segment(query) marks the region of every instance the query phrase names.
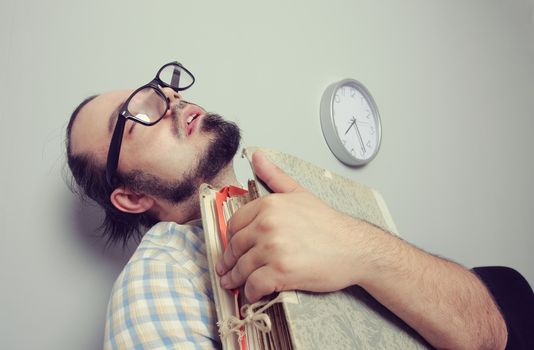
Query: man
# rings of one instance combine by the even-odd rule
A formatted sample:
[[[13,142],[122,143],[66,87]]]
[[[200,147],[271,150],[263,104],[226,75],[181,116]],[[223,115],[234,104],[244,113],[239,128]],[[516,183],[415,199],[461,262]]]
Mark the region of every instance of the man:
[[[197,188],[204,181],[216,186],[238,185],[231,162],[241,140],[237,126],[182,98],[179,93],[192,85],[195,80],[187,69],[175,62],[162,67],[154,80],[138,89],[111,92],[86,100],[74,111],[67,129],[67,152],[73,176],[83,192],[100,204],[106,212],[105,227],[111,241],[127,240],[142,226],[157,223],[144,235],[138,248],[115,283],[108,308],[105,348],[209,348],[218,346],[215,315],[199,215]],[[215,265],[225,289],[245,284],[245,295],[253,302],[274,291],[297,289],[326,292],[358,284],[411,326],[436,348],[499,349],[506,345],[506,326],[495,303],[481,282],[463,267],[426,253],[368,223],[348,217],[331,209],[272,164],[261,154],[254,154],[253,161],[256,173],[277,193],[252,202],[240,209],[229,222],[230,242],[222,260]]]

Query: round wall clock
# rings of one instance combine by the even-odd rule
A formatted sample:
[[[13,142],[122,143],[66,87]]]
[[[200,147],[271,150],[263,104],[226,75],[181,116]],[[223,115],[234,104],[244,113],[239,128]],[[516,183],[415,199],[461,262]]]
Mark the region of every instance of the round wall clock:
[[[332,153],[342,162],[351,166],[363,165],[371,161],[377,154],[381,143],[381,127],[380,118],[377,106],[368,90],[359,82],[353,79],[345,79],[328,86],[324,92],[321,100],[320,113],[321,126],[324,137]]]

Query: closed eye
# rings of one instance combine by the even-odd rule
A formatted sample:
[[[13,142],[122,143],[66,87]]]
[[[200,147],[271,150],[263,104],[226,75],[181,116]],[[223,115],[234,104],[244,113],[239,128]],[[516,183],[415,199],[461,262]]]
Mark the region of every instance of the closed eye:
[[[132,124],[131,125],[128,129],[128,134],[131,134],[133,131],[135,127],[138,123],[134,122],[130,120],[126,121]]]

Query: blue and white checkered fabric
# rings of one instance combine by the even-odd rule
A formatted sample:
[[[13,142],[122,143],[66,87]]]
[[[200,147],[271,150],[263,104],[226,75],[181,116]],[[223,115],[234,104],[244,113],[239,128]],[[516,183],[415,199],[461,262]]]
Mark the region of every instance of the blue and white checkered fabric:
[[[145,234],[139,246],[117,279],[113,287],[108,308],[104,344],[104,349],[207,349],[220,348],[219,340],[216,328],[216,315],[208,269],[201,223],[198,219],[186,225],[179,225],[175,223],[163,222],[156,225]]]

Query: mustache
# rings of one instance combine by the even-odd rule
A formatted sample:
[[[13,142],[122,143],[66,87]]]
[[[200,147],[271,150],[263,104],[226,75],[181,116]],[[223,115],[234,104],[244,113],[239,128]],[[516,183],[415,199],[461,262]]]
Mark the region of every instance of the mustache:
[[[174,136],[180,139],[185,137],[184,130],[180,126],[180,121],[183,111],[187,105],[191,105],[200,106],[196,104],[185,101],[180,101],[180,103],[170,107],[171,111],[171,130]],[[206,132],[216,131],[218,129],[224,129],[223,126],[227,123],[222,116],[216,113],[210,112],[206,112],[203,118],[203,123],[200,130]],[[225,130],[218,130],[223,132]]]
[[[177,104],[170,106],[171,114],[171,118],[172,122],[171,127],[173,133],[177,138],[181,138],[185,137],[183,131],[180,127],[180,118],[182,114],[184,109],[189,105],[196,106],[202,108],[200,105],[184,100],[180,100]],[[227,123],[222,116],[216,113],[210,112],[206,112],[203,122],[202,130],[206,132],[213,131],[221,127]]]

